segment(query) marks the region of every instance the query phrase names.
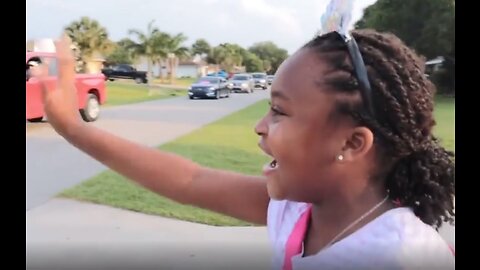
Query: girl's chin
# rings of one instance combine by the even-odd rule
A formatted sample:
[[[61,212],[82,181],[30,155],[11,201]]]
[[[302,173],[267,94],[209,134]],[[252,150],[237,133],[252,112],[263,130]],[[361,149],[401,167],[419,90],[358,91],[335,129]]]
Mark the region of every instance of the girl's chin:
[[[279,186],[277,181],[270,176],[271,177],[267,177],[267,188],[268,194],[271,199],[278,200],[285,200],[286,198],[286,193],[284,189],[283,189]]]

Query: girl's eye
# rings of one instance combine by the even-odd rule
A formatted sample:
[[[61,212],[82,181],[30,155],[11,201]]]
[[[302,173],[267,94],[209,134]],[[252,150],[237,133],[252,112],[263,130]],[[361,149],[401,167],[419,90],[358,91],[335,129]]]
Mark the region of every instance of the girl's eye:
[[[285,115],[285,114],[281,112],[278,108],[279,107],[274,106],[270,106],[272,107],[270,108],[272,112],[273,115]]]
[[[270,103],[269,102],[270,107],[270,111],[271,111],[273,116],[282,116],[286,115],[278,106],[274,105],[273,105]]]

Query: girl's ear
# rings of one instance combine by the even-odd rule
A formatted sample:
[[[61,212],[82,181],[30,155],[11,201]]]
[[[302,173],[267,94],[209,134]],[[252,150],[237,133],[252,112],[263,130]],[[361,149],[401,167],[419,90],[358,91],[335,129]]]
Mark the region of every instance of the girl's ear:
[[[365,127],[355,127],[347,138],[340,154],[343,156],[341,161],[353,161],[359,158],[363,157],[369,152],[373,145],[374,136],[371,130]]]

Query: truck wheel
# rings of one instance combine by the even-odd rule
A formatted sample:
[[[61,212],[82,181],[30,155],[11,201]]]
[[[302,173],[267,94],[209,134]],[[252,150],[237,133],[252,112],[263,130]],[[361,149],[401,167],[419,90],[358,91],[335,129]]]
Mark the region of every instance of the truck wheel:
[[[141,78],[135,78],[135,82],[138,84],[145,83],[143,79]]]
[[[43,118],[43,116],[41,117],[39,117],[27,119],[28,122],[36,123],[38,122],[42,122]]]
[[[88,94],[86,104],[84,109],[80,109],[80,112],[82,117],[84,121],[89,122],[95,121],[98,119],[100,112],[100,105],[97,96],[93,94]]]

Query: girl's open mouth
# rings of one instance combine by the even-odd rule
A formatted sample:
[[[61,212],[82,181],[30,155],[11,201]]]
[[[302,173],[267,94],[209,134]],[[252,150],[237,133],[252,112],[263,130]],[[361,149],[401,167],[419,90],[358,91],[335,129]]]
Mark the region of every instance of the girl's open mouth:
[[[275,171],[279,166],[278,162],[274,159],[269,163],[265,164],[263,168],[263,175],[267,176],[268,175]]]

